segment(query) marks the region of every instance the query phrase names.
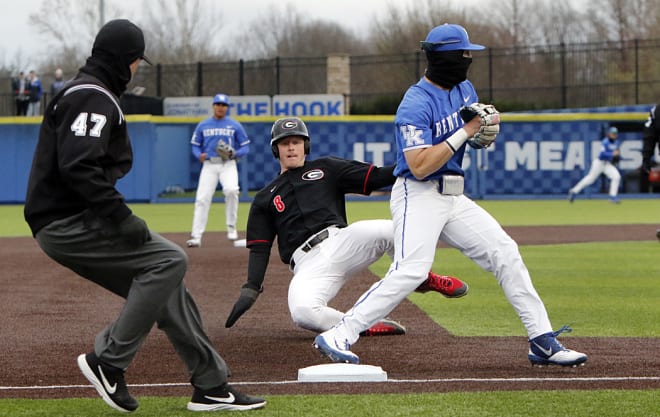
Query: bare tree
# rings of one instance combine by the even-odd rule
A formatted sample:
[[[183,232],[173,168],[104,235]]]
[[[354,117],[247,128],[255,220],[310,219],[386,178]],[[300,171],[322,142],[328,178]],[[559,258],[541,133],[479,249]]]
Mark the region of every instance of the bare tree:
[[[174,64],[191,63],[218,59],[224,56],[223,46],[217,46],[215,40],[222,37],[222,27],[216,23],[223,21],[216,7],[216,2],[207,0],[203,2],[199,0],[157,0],[155,6],[153,1],[143,3],[143,15],[147,17],[142,22],[141,26],[145,33],[149,59],[164,64]],[[158,13],[153,12],[158,9]]]
[[[156,0],[143,3],[143,15],[147,17],[142,22],[138,16],[129,18],[144,30],[147,54],[154,62],[169,64],[191,63],[201,61],[217,61],[221,55],[212,42],[217,36],[217,27],[214,23],[218,17],[212,0],[179,0],[173,1]],[[56,68],[61,67],[66,74],[74,75],[90,53],[93,41],[102,23],[101,16],[107,21],[116,18],[122,18],[135,15],[129,9],[123,8],[120,13],[110,2],[82,2],[75,0],[43,0],[41,9],[49,11],[31,14],[30,19],[49,53],[44,54],[39,71],[45,75],[42,80],[46,86],[52,79],[52,74]],[[171,81],[177,83],[190,83],[192,77],[181,76]],[[145,74],[143,74],[134,82],[141,83]],[[191,89],[190,86],[181,86],[183,90]],[[99,5],[104,5],[107,10],[101,10]]]
[[[56,68],[61,68],[67,77],[74,75],[83,64],[90,53],[94,38],[100,27],[102,13],[97,2],[81,2],[74,0],[43,0],[39,12],[29,15],[30,24],[34,26],[34,31],[40,39],[45,52],[39,54],[40,58],[36,63],[38,72],[47,93],[47,88],[54,79],[53,74]],[[117,15],[117,10],[109,5],[107,15]]]
[[[539,11],[539,2],[532,0],[501,0],[496,6],[484,7],[472,7],[475,11],[476,21],[485,23],[485,33],[481,33],[489,40],[489,46],[508,47],[516,47],[533,43],[535,39],[536,26],[534,21],[530,17],[540,15],[544,12]],[[484,4],[477,2],[476,5]]]
[[[464,7],[455,6],[452,2],[440,0],[425,0],[408,5],[402,9],[400,5],[394,2],[388,3],[383,17],[376,18],[372,24],[370,30],[371,35],[368,39],[369,43],[376,46],[377,51],[371,51],[375,53],[387,54],[419,51],[419,42],[425,39],[430,29],[444,23],[451,23],[460,24],[468,27],[470,34],[474,39],[475,32],[479,36],[478,24],[471,24]]]
[[[536,13],[527,16],[532,33],[531,38],[522,42],[527,44],[548,45],[565,43],[588,42],[589,22],[588,16],[585,10],[576,7],[575,1],[569,0],[543,0],[535,4]]]
[[[299,13],[295,9],[285,12],[283,8],[278,8],[271,5],[264,10],[262,14],[258,14],[250,23],[246,25],[247,30],[243,31],[236,39],[236,44],[241,45],[240,49],[236,48],[232,51],[233,56],[238,59],[261,59],[270,58],[277,55],[277,45],[280,39],[286,38],[289,27],[295,26],[299,26],[302,19]]]
[[[622,41],[645,38],[651,38],[660,36],[660,3],[656,0],[594,0],[589,5],[588,9],[592,24],[594,40],[599,41],[605,40]]]
[[[293,33],[288,37],[280,41],[277,46],[277,54],[283,56],[325,56],[332,53],[343,53],[356,54],[363,53],[366,48],[359,38],[337,23],[319,20],[308,22],[298,29],[297,33]]]
[[[28,69],[27,66],[30,60],[25,55],[22,51],[18,50],[12,54],[8,55],[3,51],[0,55],[0,77],[8,76],[7,77],[15,76],[21,71],[27,72]],[[0,91],[4,92],[5,90],[4,86],[0,86]],[[9,90],[9,86],[7,84],[7,91]]]
[[[304,57],[314,57],[325,56],[331,53],[344,53],[357,54],[366,52],[366,47],[363,41],[356,35],[339,24],[319,19],[310,19],[290,4],[276,6],[269,6],[262,15],[258,16],[251,22],[235,44],[241,45],[241,49],[234,51],[234,55],[242,59],[256,59],[271,58],[277,56]]]
[[[214,23],[218,16],[213,0],[155,0],[143,3],[143,13],[144,19],[130,18],[144,30],[148,54],[155,62],[168,63],[187,63],[216,58],[221,55],[212,41],[217,38],[217,27]],[[44,0],[41,9],[49,12],[31,14],[30,19],[48,51],[47,58],[51,63],[59,61],[80,64],[89,55],[94,38],[101,24],[101,13],[107,20],[133,15],[131,11],[124,8],[120,13],[117,8],[107,2],[103,2],[107,10],[101,11],[98,3],[89,1],[85,2],[74,0]]]
[[[78,66],[89,55],[94,38],[99,29],[100,19],[100,11],[97,3],[89,1],[81,2],[74,0],[44,0],[40,9],[47,12],[30,14],[30,23],[35,26],[35,31],[41,39],[45,48],[49,53],[45,55],[47,60],[61,63],[58,65],[69,65]]]

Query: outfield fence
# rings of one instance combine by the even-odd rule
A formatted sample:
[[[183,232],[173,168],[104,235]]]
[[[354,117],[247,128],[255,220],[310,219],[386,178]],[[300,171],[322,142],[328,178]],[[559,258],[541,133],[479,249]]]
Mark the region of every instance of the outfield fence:
[[[484,102],[496,103],[501,110],[555,109],[655,103],[660,95],[660,39],[637,39],[629,41],[561,44],[507,48],[490,48],[475,54],[470,76]],[[142,67],[128,88],[143,87],[145,95],[159,97],[212,96],[220,91],[233,96],[253,95],[310,94],[339,93],[344,94],[351,114],[393,114],[406,89],[423,75],[426,62],[421,51],[402,54],[347,56],[348,70],[343,81],[347,86],[340,91],[330,91],[328,72],[330,57],[275,57],[271,59],[165,64]],[[11,89],[11,74],[0,78],[0,116],[14,115],[14,101]],[[42,71],[42,83],[46,87],[52,83],[52,71]],[[47,92],[42,101],[42,107],[50,98]]]

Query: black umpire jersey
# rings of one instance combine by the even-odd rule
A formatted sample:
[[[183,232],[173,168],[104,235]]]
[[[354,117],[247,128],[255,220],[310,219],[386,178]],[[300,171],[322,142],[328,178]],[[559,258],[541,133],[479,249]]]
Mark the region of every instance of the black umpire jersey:
[[[133,158],[132,149],[126,127],[126,122],[117,97],[97,78],[88,74],[81,73],[54,98],[47,107],[41,127],[29,178],[24,214],[34,236],[43,227],[55,220],[68,217],[89,209],[100,217],[109,219],[117,223],[131,214],[122,194],[115,188],[115,183],[131,169]]]
[[[285,263],[289,263],[294,251],[309,238],[320,231],[330,226],[347,227],[347,220],[345,202],[345,195],[350,193],[368,195],[373,191],[393,184],[396,179],[393,175],[394,166],[380,168],[367,163],[330,157],[305,162],[304,166],[286,171],[257,193],[251,206],[248,220],[246,242],[247,247],[264,246],[271,247],[276,235],[281,260]]]

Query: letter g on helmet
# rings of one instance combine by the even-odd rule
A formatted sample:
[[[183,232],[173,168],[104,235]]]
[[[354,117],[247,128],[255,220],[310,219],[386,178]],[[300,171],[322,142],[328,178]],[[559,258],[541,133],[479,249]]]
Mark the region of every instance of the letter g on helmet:
[[[305,140],[304,151],[307,156],[310,152],[310,139],[307,127],[303,121],[296,117],[288,117],[286,118],[282,118],[275,121],[271,129],[271,139],[270,143],[273,156],[277,159],[279,159],[279,151],[277,147],[277,142],[289,136],[302,136]]]

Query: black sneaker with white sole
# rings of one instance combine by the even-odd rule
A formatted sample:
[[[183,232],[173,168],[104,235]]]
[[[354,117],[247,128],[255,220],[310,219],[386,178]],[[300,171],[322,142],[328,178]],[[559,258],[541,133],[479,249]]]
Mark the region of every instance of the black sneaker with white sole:
[[[111,407],[122,412],[132,412],[138,408],[138,401],[129,394],[124,378],[124,371],[118,368],[102,363],[98,358],[94,352],[86,354],[82,354],[78,356],[77,361],[79,367],[83,374],[94,387],[105,402]]]
[[[208,390],[204,390],[194,387],[194,392],[191,401],[187,404],[187,409],[191,411],[208,411],[225,410],[236,411],[257,409],[265,406],[266,400],[262,398],[250,396],[239,392],[228,384],[221,385],[223,386]]]

